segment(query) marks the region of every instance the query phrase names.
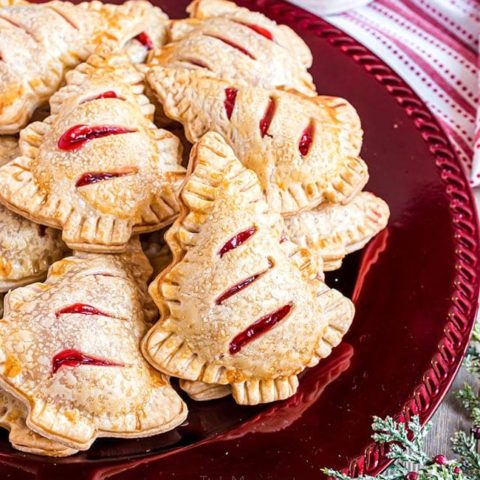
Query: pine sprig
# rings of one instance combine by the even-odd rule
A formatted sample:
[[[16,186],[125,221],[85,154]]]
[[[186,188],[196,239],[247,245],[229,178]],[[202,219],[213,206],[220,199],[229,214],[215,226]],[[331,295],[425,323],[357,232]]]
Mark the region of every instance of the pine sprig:
[[[371,438],[378,444],[388,444],[388,449],[387,457],[395,461],[383,474],[374,477],[365,475],[356,478],[360,480],[467,480],[457,462],[448,461],[441,455],[431,459],[424,451],[424,443],[430,427],[429,425],[422,428],[419,419],[416,415],[407,424],[395,421],[392,417],[381,418],[375,417],[372,426],[374,433]],[[338,480],[352,480],[349,476],[331,469],[324,469],[323,472],[331,478]],[[416,471],[412,471],[410,465],[415,465]]]
[[[443,455],[438,455],[431,459],[425,452],[424,445],[426,437],[430,429],[429,424],[422,428],[418,417],[413,417],[407,424],[395,421],[391,416],[384,419],[374,417],[372,425],[373,432],[372,439],[379,444],[388,444],[388,450],[387,457],[395,461],[386,471],[375,477],[364,475],[355,478],[359,480],[480,480],[480,455],[477,451],[477,444],[480,437],[480,396],[471,385],[466,384],[456,395],[473,421],[471,432],[456,432],[452,440],[452,448],[458,459],[449,462]],[[464,361],[464,365],[469,372],[480,377],[480,322],[476,323],[471,343]],[[322,469],[323,473],[336,480],[352,480],[349,476],[332,469]]]
[[[480,455],[477,451],[477,440],[473,434],[468,434],[462,431],[458,432],[457,431],[452,439],[452,450],[458,455],[461,460],[461,468],[465,479],[479,480],[480,476]]]
[[[476,394],[471,386],[466,383],[462,389],[455,393],[456,398],[460,400],[463,406],[473,421],[473,424],[476,426],[480,425],[480,397]]]

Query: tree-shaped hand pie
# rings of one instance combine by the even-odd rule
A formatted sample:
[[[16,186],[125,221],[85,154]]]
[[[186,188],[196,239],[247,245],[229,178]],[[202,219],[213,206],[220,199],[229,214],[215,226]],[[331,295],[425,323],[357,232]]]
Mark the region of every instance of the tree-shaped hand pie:
[[[158,16],[158,9],[146,1],[130,1],[120,6],[106,5],[98,1],[84,2],[79,5],[74,5],[70,2],[54,1],[42,4],[30,4],[26,2],[2,0],[0,4],[0,53],[0,134],[17,133],[28,121],[36,108],[46,101],[61,85],[65,72],[82,62],[101,44],[112,50],[122,47],[131,39],[141,34],[149,18]],[[160,23],[158,29],[165,28]]]
[[[180,166],[181,148],[179,140],[170,132],[159,129],[149,120],[153,113],[153,107],[143,94],[142,76],[131,64],[126,56],[120,54],[106,57],[94,56],[67,75],[67,84],[51,100],[52,114],[42,122],[34,122],[22,131],[20,143],[21,155],[0,169],[0,201],[12,210],[36,222],[62,229],[64,240],[71,249],[99,252],[123,251],[132,233],[156,230],[172,222],[179,212],[175,192],[184,176],[185,169]]]
[[[258,87],[241,86],[221,80],[208,77],[202,71],[174,68],[153,67],[147,77],[167,116],[182,123],[188,140],[195,143],[207,131],[215,131],[224,136],[242,163],[257,174],[271,208],[287,214],[314,207],[323,202],[345,202],[361,190],[368,178],[367,166],[358,156],[361,147],[362,133],[358,116],[352,106],[342,99],[333,97],[308,97],[291,91],[269,90]]]
[[[146,330],[145,320],[151,321],[148,296],[146,292],[146,281],[152,271],[137,239],[123,255],[104,255],[80,253],[57,262],[51,268],[46,282],[34,284],[11,291],[6,297],[4,318],[0,323],[0,385],[24,402],[28,408],[26,423],[29,428],[43,436],[78,450],[86,450],[97,437],[139,437],[157,434],[174,428],[185,419],[187,412],[186,406],[169,384],[168,379],[151,368],[144,360],[139,349],[140,341]]]
[[[322,257],[325,271],[338,269],[341,265],[343,258],[348,254],[360,249],[386,226],[389,216],[389,207],[383,200],[368,192],[361,192],[345,205],[335,204],[328,204],[309,211],[301,212],[285,219],[285,225],[289,239],[301,246],[306,247],[317,253]]]
[[[265,200],[256,174],[243,166],[219,134],[207,133],[193,149],[190,161],[191,172],[181,192],[181,215],[165,235],[173,254],[173,263],[151,283],[149,291],[161,312],[161,319],[146,335],[142,345],[143,353],[149,362],[164,373],[184,379],[231,386],[234,399],[241,404],[254,404],[284,399],[294,394],[298,385],[297,374],[327,356],[340,341],[351,323],[354,311],[352,303],[338,292],[327,287],[319,274],[320,267],[306,249],[300,249],[285,238],[283,220],[280,214],[271,212]]]
[[[237,82],[239,84],[255,85],[267,88],[274,88],[280,86],[293,88],[308,95],[315,95],[315,89],[310,75],[306,70],[312,65],[312,56],[307,46],[299,36],[287,26],[277,24],[263,15],[238,6],[232,2],[213,0],[194,1],[189,8],[192,19],[171,21],[169,28],[170,43],[156,52],[150,64],[195,69],[202,69],[216,77]]]
[[[61,457],[71,455],[78,452],[62,444],[43,437],[29,429],[25,422],[27,414],[27,409],[22,402],[9,393],[0,389],[0,426],[9,431],[9,441],[15,449],[25,452],[41,455],[56,457]]]

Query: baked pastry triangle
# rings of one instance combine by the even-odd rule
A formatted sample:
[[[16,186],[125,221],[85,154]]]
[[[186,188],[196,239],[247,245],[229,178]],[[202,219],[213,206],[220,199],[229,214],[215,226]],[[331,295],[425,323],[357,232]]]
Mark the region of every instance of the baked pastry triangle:
[[[0,169],[0,201],[10,209],[36,222],[63,230],[63,239],[71,249],[101,252],[123,251],[132,233],[156,230],[173,221],[178,211],[175,192],[183,178],[185,170],[179,164],[181,160],[180,140],[168,131],[157,129],[149,119],[153,113],[153,107],[142,93],[142,75],[134,68],[125,55],[94,56],[67,76],[67,84],[52,99],[50,116],[42,122],[35,122],[22,131],[20,140],[21,156]]]
[[[270,207],[287,215],[302,210],[312,208],[324,202],[345,202],[361,190],[368,178],[368,172],[365,164],[358,156],[361,146],[362,133],[358,116],[352,106],[342,99],[333,97],[309,97],[289,91],[269,90],[258,87],[242,87],[225,81],[207,77],[201,71],[173,68],[153,67],[147,77],[149,82],[168,117],[183,124],[187,139],[193,143],[210,130],[218,132],[228,141],[243,164],[257,174]]]
[[[298,385],[297,374],[330,354],[332,348],[338,344],[351,323],[354,311],[353,304],[339,292],[328,288],[318,275],[321,268],[307,250],[299,248],[285,239],[283,219],[280,214],[270,212],[255,173],[245,168],[236,158],[232,150],[219,134],[211,132],[205,135],[192,150],[189,175],[181,192],[181,215],[165,235],[173,254],[173,262],[149,287],[150,294],[160,309],[161,319],[146,335],[142,344],[143,353],[150,363],[164,373],[184,379],[231,386],[235,402],[242,404],[258,404],[287,398],[295,393]]]
[[[325,271],[336,269],[340,267],[343,259],[346,255],[360,249],[387,225],[389,214],[389,207],[383,200],[369,192],[361,192],[345,205],[335,204],[327,204],[308,211],[301,212],[285,219],[286,230],[290,240],[321,255]]]
[[[27,426],[43,436],[62,443],[71,448],[85,451],[97,437],[136,437],[149,436],[172,429],[185,419],[187,412],[186,406],[169,384],[168,379],[148,366],[139,350],[140,341],[146,330],[144,305],[147,301],[146,281],[152,270],[141,250],[139,242],[135,240],[124,255],[105,255],[78,253],[52,265],[46,283],[39,283],[11,291],[5,298],[5,317],[0,323],[0,385],[21,400],[28,406]]]
[[[111,49],[116,49],[123,46],[131,39],[141,33],[148,18],[155,14],[156,8],[146,1],[139,0],[127,2],[120,6],[104,4],[98,1],[84,2],[78,5],[62,1],[54,1],[42,4],[30,4],[26,2],[3,2],[0,6],[0,26],[2,33],[0,37],[0,135],[18,132],[28,121],[35,109],[47,100],[61,85],[65,72],[83,61],[101,44]]]
[[[216,77],[232,81],[241,85],[255,85],[267,88],[287,86],[309,95],[316,95],[311,75],[306,71],[312,64],[311,52],[301,38],[291,29],[284,25],[279,25],[262,14],[239,7],[232,2],[204,0],[200,2],[193,2],[189,8],[192,18],[185,20],[178,20],[170,22],[169,31],[170,43],[156,52],[151,63],[171,67],[201,69]]]
[[[9,441],[15,449],[25,452],[40,455],[56,457],[61,457],[75,454],[77,451],[59,443],[46,438],[30,430],[27,426],[25,422],[27,414],[27,409],[22,402],[9,393],[0,389],[0,426],[9,431]]]
[[[0,292],[5,292],[12,288],[27,284],[44,278],[50,265],[64,256],[69,251],[61,239],[61,233],[56,230],[36,224],[8,210],[5,206],[0,206]],[[0,137],[0,166],[18,156],[18,138],[11,136]]]

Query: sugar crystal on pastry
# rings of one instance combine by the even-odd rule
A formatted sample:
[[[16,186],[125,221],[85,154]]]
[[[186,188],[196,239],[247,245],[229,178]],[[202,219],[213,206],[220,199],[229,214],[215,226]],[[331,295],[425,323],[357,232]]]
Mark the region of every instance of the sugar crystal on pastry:
[[[143,94],[143,75],[135,69],[125,54],[110,54],[105,50],[67,74],[67,84],[51,98],[51,115],[42,122],[34,122],[23,130],[20,137],[20,156],[0,169],[0,201],[10,209],[36,222],[62,229],[63,239],[71,249],[112,252],[124,250],[133,233],[157,230],[173,221],[179,211],[175,193],[184,175],[184,169],[181,165],[181,146],[177,137],[170,132],[156,128],[152,122],[153,106]]]
[[[41,435],[75,449],[86,450],[98,436],[137,437],[153,435],[172,429],[185,419],[187,412],[185,404],[170,386],[167,378],[154,370],[145,362],[138,348],[153,313],[146,290],[146,281],[152,270],[141,250],[138,240],[134,240],[123,255],[105,255],[82,253],[63,259],[52,266],[46,281],[11,291],[6,297],[4,318],[0,323],[0,385],[28,405],[27,426]]]
[[[181,193],[182,210],[179,218],[165,235],[173,254],[173,262],[151,284],[149,291],[161,311],[161,319],[152,328],[143,340],[143,352],[152,365],[167,374],[187,380],[231,386],[234,399],[240,404],[253,404],[278,400],[293,395],[298,387],[297,374],[329,354],[332,348],[340,342],[353,317],[353,306],[349,300],[324,284],[319,273],[321,267],[310,253],[283,239],[284,224],[281,215],[270,210],[265,200],[256,175],[241,164],[223,138],[217,133],[207,133],[193,148],[189,175]]]

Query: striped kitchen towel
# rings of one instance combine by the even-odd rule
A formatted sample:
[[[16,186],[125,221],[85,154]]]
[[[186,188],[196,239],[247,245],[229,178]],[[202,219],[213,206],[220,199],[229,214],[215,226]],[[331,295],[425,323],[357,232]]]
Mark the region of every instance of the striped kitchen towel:
[[[338,15],[329,15],[326,19],[354,37],[380,57],[403,77],[427,104],[444,128],[470,177],[472,186],[480,186],[480,137],[479,70],[480,0],[374,0],[367,5],[352,9]],[[317,0],[290,0],[294,3],[316,14],[321,14]]]

